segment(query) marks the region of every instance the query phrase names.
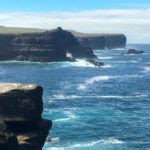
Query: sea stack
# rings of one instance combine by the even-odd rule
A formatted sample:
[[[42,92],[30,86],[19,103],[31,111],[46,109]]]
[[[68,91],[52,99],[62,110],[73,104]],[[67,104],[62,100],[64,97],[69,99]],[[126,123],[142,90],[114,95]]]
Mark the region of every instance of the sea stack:
[[[42,150],[42,148],[45,142],[47,136],[51,127],[52,123],[51,121],[43,119],[41,116],[43,111],[43,104],[42,97],[43,89],[41,86],[33,84],[7,84],[1,83],[0,86],[0,149],[3,150]]]

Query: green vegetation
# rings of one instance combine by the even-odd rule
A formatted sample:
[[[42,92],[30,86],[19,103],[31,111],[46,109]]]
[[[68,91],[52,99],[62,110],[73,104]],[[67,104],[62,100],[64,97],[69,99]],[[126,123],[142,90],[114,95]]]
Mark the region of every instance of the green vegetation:
[[[28,33],[43,32],[48,30],[45,29],[31,28],[26,28],[14,27],[10,27],[0,26],[0,34],[15,34],[24,33]]]

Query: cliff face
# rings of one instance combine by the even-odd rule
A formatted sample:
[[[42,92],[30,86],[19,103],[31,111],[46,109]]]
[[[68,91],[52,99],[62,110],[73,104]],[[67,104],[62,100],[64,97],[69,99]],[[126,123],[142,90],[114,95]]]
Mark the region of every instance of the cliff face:
[[[15,34],[1,34],[0,37],[0,60],[17,60],[38,61],[44,62],[55,61],[62,61],[67,60],[66,55],[67,52],[71,53],[74,57],[94,57],[93,51],[92,51],[91,47],[88,47],[79,42],[70,32],[60,29],[62,28],[57,28],[57,29],[50,31],[39,33]]]
[[[121,34],[90,34],[80,33],[73,31],[71,31],[73,35],[79,39],[79,40],[84,39],[84,40],[88,40],[90,45],[92,49],[102,49],[109,48],[107,49],[120,48],[124,48],[126,46],[126,42],[127,40],[125,35]]]
[[[47,120],[42,119],[41,116],[43,109],[42,92],[43,90],[41,86],[31,84],[27,85],[21,84],[0,84],[0,149],[5,150],[41,150],[43,146],[47,136],[50,128],[51,128],[52,122]]]

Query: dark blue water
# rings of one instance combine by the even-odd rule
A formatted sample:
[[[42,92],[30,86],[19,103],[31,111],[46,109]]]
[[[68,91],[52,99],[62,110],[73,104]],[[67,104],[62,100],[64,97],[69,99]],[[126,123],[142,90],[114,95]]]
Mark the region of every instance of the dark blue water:
[[[102,68],[99,68],[88,65],[85,61],[81,60],[76,63],[63,62],[57,63],[41,63],[19,62],[0,62],[0,82],[12,82],[35,83],[41,84],[44,88],[44,109],[43,118],[52,119],[53,125],[50,135],[52,142],[45,144],[44,150],[129,150],[150,149],[150,45],[128,45],[128,47],[134,47],[145,51],[147,53],[140,55],[122,55],[126,50],[114,50],[94,51],[106,65]]]

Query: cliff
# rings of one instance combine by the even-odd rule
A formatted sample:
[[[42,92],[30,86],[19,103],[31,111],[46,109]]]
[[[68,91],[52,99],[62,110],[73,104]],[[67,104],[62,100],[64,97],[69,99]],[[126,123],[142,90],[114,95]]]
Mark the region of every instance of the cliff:
[[[44,62],[57,61],[61,61],[68,60],[66,56],[68,52],[72,54],[73,57],[85,57],[89,58],[94,57],[93,51],[92,50],[90,46],[85,45],[81,43],[73,36],[71,32],[63,30],[64,29],[58,28],[57,29],[45,32],[38,33],[34,33],[8,34],[0,34],[0,60],[16,60],[37,61]]]
[[[42,150],[43,146],[52,124],[52,122],[41,118],[41,115],[43,111],[43,107],[42,94],[43,90],[42,87],[37,85],[31,84],[25,85],[27,84],[0,84],[0,149],[3,150]]]
[[[126,42],[127,40],[125,35],[121,34],[93,34],[81,33],[74,31],[69,31],[73,33],[72,34],[80,40],[82,39],[87,40],[88,40],[90,45],[92,49],[102,49],[109,48],[107,49],[120,48],[124,48],[126,46]]]

